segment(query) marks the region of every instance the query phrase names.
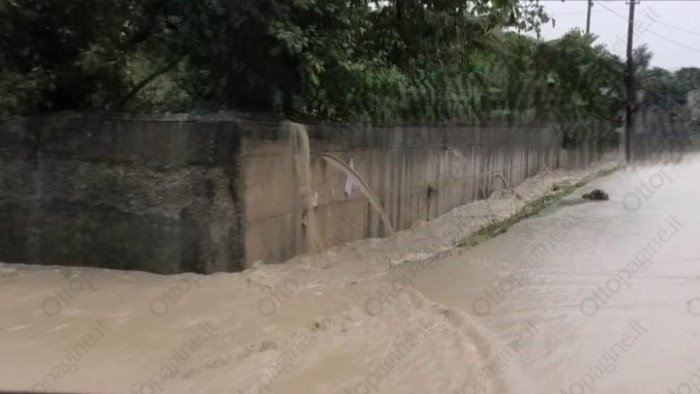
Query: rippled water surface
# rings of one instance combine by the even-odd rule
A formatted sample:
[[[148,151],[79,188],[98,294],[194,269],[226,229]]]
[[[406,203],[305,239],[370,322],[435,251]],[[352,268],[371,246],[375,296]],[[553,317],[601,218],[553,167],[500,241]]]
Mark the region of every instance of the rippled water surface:
[[[455,256],[401,265],[388,271],[384,265],[276,265],[236,274],[158,276],[144,273],[3,264],[0,273],[0,388],[115,393],[542,393],[700,393],[700,160],[691,157],[680,162],[633,166],[597,180],[555,206],[512,227],[506,233]],[[586,202],[579,195],[598,187],[610,194],[610,201]]]
[[[516,225],[506,233],[463,254],[440,262],[415,279],[416,288],[428,298],[444,305],[456,305],[484,326],[495,353],[489,364],[501,372],[492,375],[507,382],[506,392],[609,393],[700,393],[700,193],[700,160],[690,158],[682,162],[631,167],[594,182],[584,189],[601,188],[611,195],[608,202],[582,202],[579,191],[557,206]],[[467,383],[462,392],[479,392],[477,384]],[[524,324],[533,324],[530,332],[519,328]]]

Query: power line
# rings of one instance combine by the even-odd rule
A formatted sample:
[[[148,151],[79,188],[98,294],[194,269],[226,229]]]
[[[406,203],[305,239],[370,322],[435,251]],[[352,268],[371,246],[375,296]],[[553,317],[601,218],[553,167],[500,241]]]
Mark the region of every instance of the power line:
[[[695,48],[669,38],[650,30],[647,30],[647,32],[654,36],[670,43],[672,43],[689,50],[694,51],[700,53],[700,48]]]
[[[551,16],[568,15],[578,15],[588,13],[586,12],[588,11],[585,10],[581,11],[573,11],[557,13],[548,13],[547,15]],[[606,10],[592,10],[592,13],[598,13],[607,12]],[[623,11],[627,9],[625,9],[619,9],[616,11]]]
[[[660,21],[656,21],[655,23],[658,23],[665,26],[676,29],[680,31],[686,32],[686,33],[698,36],[700,36],[700,32],[697,32],[690,30],[671,24]]]
[[[643,31],[656,37],[673,44],[677,45],[686,49],[700,53],[700,48],[691,47],[685,44],[664,36],[655,32],[648,28]],[[597,0],[595,2],[621,19],[627,21],[627,18],[619,14],[612,9],[606,6],[602,3]]]

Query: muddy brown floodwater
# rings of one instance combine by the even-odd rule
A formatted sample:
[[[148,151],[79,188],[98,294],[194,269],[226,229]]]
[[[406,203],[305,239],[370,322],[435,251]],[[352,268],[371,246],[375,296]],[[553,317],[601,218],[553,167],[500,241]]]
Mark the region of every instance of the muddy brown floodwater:
[[[661,164],[631,167],[594,182],[556,206],[514,226],[508,232],[465,253],[439,262],[434,268],[414,278],[415,289],[439,304],[456,306],[484,327],[493,355],[484,366],[482,379],[465,383],[460,393],[484,393],[482,382],[496,380],[503,382],[503,392],[522,393],[700,393],[700,190],[700,161],[696,156],[675,164]],[[604,189],[611,197],[609,202],[584,202],[579,195],[596,188]]]
[[[700,393],[700,160],[696,155],[679,162],[629,167],[595,181],[553,207],[512,227],[508,232],[461,253],[438,258],[450,244],[434,241],[446,237],[457,238],[458,232],[424,225],[414,232],[400,232],[391,240],[370,240],[288,264],[263,266],[238,274],[160,276],[139,272],[0,264],[0,389],[105,393],[647,393]],[[478,212],[514,209],[515,199],[476,203],[464,210]],[[584,201],[580,195],[597,187],[610,194],[610,201]],[[414,258],[396,260],[387,250],[389,242],[413,253]],[[433,235],[430,249],[417,249],[420,231]],[[516,191],[527,196],[535,183]]]

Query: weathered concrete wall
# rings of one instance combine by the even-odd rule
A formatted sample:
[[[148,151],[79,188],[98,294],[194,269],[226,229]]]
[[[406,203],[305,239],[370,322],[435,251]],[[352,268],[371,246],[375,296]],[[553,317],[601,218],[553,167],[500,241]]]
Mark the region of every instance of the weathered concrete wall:
[[[365,195],[357,188],[348,189],[353,183],[353,178],[329,165],[316,154],[323,152],[331,153],[353,166],[379,198],[394,229],[404,229],[419,220],[428,220],[475,199],[489,196],[494,190],[503,188],[503,183],[496,175],[501,175],[513,186],[542,169],[544,164],[551,168],[559,167],[560,143],[557,133],[546,127],[515,128],[509,127],[402,127],[377,129],[367,128],[336,128],[325,126],[308,126],[312,155],[310,164],[315,218],[321,243],[326,247],[364,238],[386,236],[387,232],[378,213],[372,209]],[[308,249],[305,240],[306,226],[302,225],[303,207],[294,161],[295,150],[290,145],[291,137],[282,131],[276,140],[244,140],[241,156],[242,171],[245,175],[244,200],[246,208],[246,261],[282,261]]]
[[[131,120],[123,117],[62,115],[5,121],[0,124],[0,261],[48,264],[85,265],[124,269],[138,269],[163,273],[187,271],[206,272],[241,269],[242,249],[241,207],[238,201],[237,181],[240,177],[237,159],[240,146],[236,123],[212,121],[181,122],[163,118]]]
[[[634,133],[632,140],[632,160],[645,160],[652,159],[659,155],[670,154],[674,155],[695,149],[690,136],[692,128],[690,114],[687,108],[678,107],[671,110],[653,105],[643,105],[635,112],[633,124]]]
[[[190,116],[134,117],[123,115],[92,115],[64,114],[38,118],[0,121],[0,260],[44,264],[85,265],[169,273],[185,271],[208,272],[240,270],[255,261],[278,262],[320,246],[308,243],[309,226],[317,227],[321,245],[328,247],[363,238],[385,236],[388,230],[352,177],[327,164],[318,153],[331,153],[353,166],[378,197],[395,229],[403,229],[420,220],[429,220],[457,206],[488,195],[504,186],[500,175],[513,186],[544,168],[586,164],[597,158],[597,153],[563,153],[558,132],[546,127],[467,126],[366,128],[319,125],[307,127],[310,144],[310,187],[308,193],[315,217],[313,224],[305,223],[304,195],[299,176],[299,147],[290,133],[289,124],[272,121],[245,121],[229,116],[194,117]]]

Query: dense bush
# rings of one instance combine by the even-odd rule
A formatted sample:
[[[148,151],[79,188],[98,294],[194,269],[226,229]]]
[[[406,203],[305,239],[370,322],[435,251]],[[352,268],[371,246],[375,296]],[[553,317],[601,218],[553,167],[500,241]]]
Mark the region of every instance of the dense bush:
[[[502,119],[513,122],[537,120],[558,121],[575,141],[578,130],[611,129],[624,98],[622,62],[603,48],[595,45],[594,38],[575,30],[557,40],[546,42],[521,33],[536,31],[549,20],[536,0],[125,0],[102,1],[0,0],[0,114],[23,114],[68,109],[104,109],[148,112],[235,109],[281,112],[301,119],[327,119],[377,122]],[[649,70],[647,79],[653,99],[679,101],[691,86],[700,86],[698,69],[684,69],[674,74],[659,70]]]

